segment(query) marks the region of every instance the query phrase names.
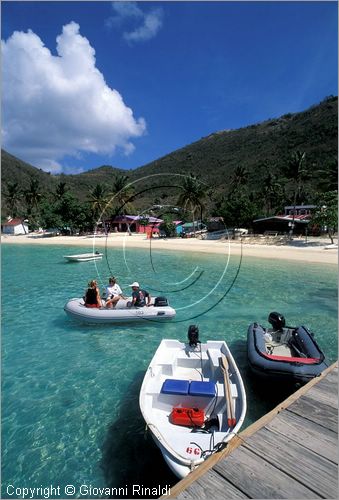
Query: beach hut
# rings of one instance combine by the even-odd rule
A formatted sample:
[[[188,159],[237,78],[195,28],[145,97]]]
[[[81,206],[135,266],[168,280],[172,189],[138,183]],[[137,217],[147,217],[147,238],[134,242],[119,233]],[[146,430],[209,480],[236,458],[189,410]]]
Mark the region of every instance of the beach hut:
[[[314,205],[301,205],[297,206],[284,206],[284,214],[257,219],[253,221],[253,225],[255,233],[288,233],[291,229],[292,225],[294,225],[294,234],[306,234],[308,226],[312,216],[312,211],[317,207]]]
[[[110,228],[114,231],[116,230],[120,232],[143,233],[147,233],[151,232],[155,233],[159,231],[158,226],[164,221],[158,218],[149,216],[131,215],[119,215],[114,217],[112,221],[109,221]]]
[[[5,234],[13,235],[28,234],[29,231],[27,223],[22,219],[17,218],[11,219],[10,219],[2,225],[2,232]]]

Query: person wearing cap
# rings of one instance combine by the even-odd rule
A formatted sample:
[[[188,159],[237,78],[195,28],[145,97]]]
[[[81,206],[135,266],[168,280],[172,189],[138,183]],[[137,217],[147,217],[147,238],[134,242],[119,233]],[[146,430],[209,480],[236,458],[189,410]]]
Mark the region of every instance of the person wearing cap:
[[[110,277],[109,279],[109,283],[106,287],[105,289],[106,297],[106,307],[110,308],[111,307],[115,308],[116,305],[120,299],[120,298],[125,299],[127,298],[124,296],[120,287],[117,283],[115,277]]]
[[[140,290],[140,286],[138,282],[134,282],[130,285],[132,289],[132,300],[130,305],[135,307],[139,307],[150,306],[151,298],[151,297],[148,291],[141,289]],[[147,305],[146,302],[146,297],[147,299]]]

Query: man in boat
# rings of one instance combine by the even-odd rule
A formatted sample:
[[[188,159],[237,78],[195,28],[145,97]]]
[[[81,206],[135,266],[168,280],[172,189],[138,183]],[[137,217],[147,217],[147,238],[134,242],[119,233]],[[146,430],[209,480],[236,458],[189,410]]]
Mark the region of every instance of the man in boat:
[[[109,283],[106,287],[105,292],[106,290],[106,307],[110,308],[111,307],[115,308],[120,298],[125,299],[127,298],[124,296],[120,287],[117,283],[115,277],[111,277],[110,279],[109,277]]]
[[[140,290],[140,286],[138,282],[135,282],[130,285],[133,291],[132,292],[132,300],[130,304],[131,307],[139,307],[150,306],[151,301],[151,297],[148,291],[141,289]],[[147,302],[146,304],[146,300],[147,298]]]

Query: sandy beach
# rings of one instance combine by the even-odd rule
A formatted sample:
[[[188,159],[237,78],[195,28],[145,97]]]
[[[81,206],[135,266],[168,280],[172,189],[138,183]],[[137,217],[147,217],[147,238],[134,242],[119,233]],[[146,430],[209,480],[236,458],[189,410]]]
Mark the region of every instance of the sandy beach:
[[[218,240],[185,239],[179,238],[174,239],[158,238],[147,239],[144,234],[132,234],[131,236],[123,234],[112,234],[107,237],[103,235],[73,236],[51,236],[31,233],[27,235],[2,235],[1,240],[2,244],[58,245],[86,247],[86,251],[103,249],[106,245],[110,248],[122,247],[131,248],[158,249],[162,250],[200,252],[212,254],[224,254],[230,251],[231,255],[240,255],[242,250],[243,258],[250,257],[274,259],[281,259],[314,263],[320,263],[338,265],[338,248],[325,249],[330,243],[329,239],[309,239],[306,243],[304,239],[295,239],[287,244],[277,244],[264,238],[255,240],[245,238],[242,242],[222,239]]]

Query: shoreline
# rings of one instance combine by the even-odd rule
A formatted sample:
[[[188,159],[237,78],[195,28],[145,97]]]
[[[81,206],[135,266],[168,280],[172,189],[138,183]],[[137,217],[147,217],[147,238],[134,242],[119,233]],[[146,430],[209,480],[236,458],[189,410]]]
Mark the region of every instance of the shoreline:
[[[179,238],[175,239],[157,238],[147,239],[144,234],[135,234],[131,236],[123,234],[112,234],[107,237],[102,235],[76,236],[45,236],[30,233],[29,235],[1,235],[2,244],[60,245],[86,247],[89,251],[107,246],[111,248],[119,247],[149,249],[150,247],[155,250],[186,251],[212,254],[225,254],[230,250],[231,255],[240,255],[242,250],[243,257],[251,257],[267,259],[279,259],[324,264],[338,265],[338,248],[324,249],[330,243],[329,239],[306,242],[294,239],[290,244],[278,245],[265,243],[260,240],[256,243],[243,241],[242,246],[239,240],[216,240],[186,239]]]

